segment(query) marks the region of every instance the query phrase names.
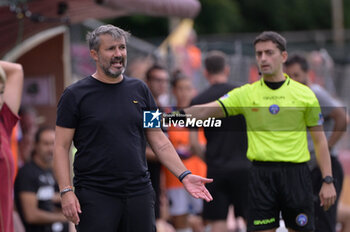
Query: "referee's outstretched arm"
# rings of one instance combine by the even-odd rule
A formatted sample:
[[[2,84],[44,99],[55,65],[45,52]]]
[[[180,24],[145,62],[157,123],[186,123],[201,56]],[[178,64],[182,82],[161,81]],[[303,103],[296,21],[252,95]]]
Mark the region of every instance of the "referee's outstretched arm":
[[[204,104],[191,106],[192,107],[186,108],[184,109],[184,113],[188,116],[192,118],[201,119],[203,120],[206,119],[210,117],[218,118],[222,118],[226,117],[225,112],[218,101],[212,101],[212,102]]]

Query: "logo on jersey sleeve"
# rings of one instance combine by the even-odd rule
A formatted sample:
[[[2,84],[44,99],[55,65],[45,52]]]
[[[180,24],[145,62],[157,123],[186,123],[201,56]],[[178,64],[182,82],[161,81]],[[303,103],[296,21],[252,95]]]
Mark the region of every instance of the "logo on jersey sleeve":
[[[229,97],[228,93],[227,93],[221,97],[220,98],[219,100],[223,100]]]
[[[308,218],[306,214],[299,214],[298,216],[297,214],[296,220],[296,224],[299,226],[305,226],[308,222]]]
[[[322,113],[319,113],[319,116],[318,125],[323,125],[324,121],[324,117],[323,117]]]
[[[160,120],[161,121],[160,115],[162,115],[162,113],[158,111],[160,110],[158,109],[155,111],[144,111],[143,114],[143,127],[146,128],[160,128],[161,126]]]
[[[278,105],[274,104],[269,107],[269,112],[274,115],[278,113],[280,111],[280,107]]]

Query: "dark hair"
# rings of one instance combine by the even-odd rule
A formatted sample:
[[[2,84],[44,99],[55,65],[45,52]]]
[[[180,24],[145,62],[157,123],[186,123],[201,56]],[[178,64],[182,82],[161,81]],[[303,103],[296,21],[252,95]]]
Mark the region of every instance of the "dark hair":
[[[263,32],[255,38],[254,43],[254,47],[258,42],[262,42],[271,41],[276,44],[280,51],[286,51],[286,46],[287,44],[286,39],[276,32],[272,31],[265,31]]]
[[[204,64],[206,69],[208,73],[213,74],[217,74],[223,72],[227,63],[227,57],[224,53],[220,51],[214,50],[215,51],[210,51],[207,55],[204,61]]]
[[[41,126],[38,130],[35,135],[35,144],[38,144],[39,143],[41,134],[45,131],[52,131],[50,130],[54,131],[54,128],[50,126],[46,125],[45,126]]]
[[[122,29],[113,25],[109,24],[106,25],[104,25],[100,26],[93,31],[87,33],[86,38],[87,41],[89,46],[89,49],[92,50],[98,51],[100,44],[100,40],[99,36],[104,34],[108,34],[112,36],[115,40],[116,39],[124,38],[126,43],[127,42],[130,36],[130,33],[125,31]]]
[[[147,71],[145,77],[146,75],[146,80],[149,81],[152,79],[152,72],[155,70],[165,70],[166,72],[166,68],[163,66],[159,64],[154,64],[154,65],[150,67]]]
[[[290,66],[294,64],[299,64],[301,68],[304,72],[307,72],[309,70],[309,66],[307,61],[305,57],[301,55],[297,54],[292,54],[294,55],[291,55],[285,63],[285,66]]]
[[[174,71],[172,75],[171,86],[173,88],[177,86],[175,85],[177,85],[179,81],[184,80],[188,80],[188,77],[180,70],[178,69]]]

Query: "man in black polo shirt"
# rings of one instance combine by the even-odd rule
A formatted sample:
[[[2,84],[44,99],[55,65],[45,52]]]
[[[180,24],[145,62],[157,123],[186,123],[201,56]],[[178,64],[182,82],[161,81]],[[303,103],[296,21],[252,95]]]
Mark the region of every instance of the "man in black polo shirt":
[[[70,86],[64,91],[58,105],[56,127],[56,138],[54,160],[54,166],[62,198],[62,207],[64,215],[77,226],[77,231],[92,232],[100,231],[109,232],[122,231],[135,232],[155,232],[154,199],[154,193],[149,176],[145,155],[146,139],[162,164],[171,170],[182,182],[192,196],[210,201],[212,197],[203,184],[213,181],[191,174],[182,163],[171,144],[160,128],[143,129],[143,115],[145,110],[155,110],[157,106],[147,86],[139,80],[123,75],[126,65],[127,54],[126,43],[130,34],[119,28],[111,25],[102,25],[87,35],[87,39],[89,44],[91,56],[96,63],[96,72]],[[69,150],[72,140],[77,149],[74,162],[74,179],[75,193],[71,186],[69,160]],[[155,112],[154,117],[158,116]]]

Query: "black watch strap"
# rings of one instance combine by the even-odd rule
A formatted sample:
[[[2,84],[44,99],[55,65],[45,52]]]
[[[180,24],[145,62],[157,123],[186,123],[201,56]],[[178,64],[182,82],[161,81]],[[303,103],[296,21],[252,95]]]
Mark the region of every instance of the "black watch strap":
[[[333,183],[334,182],[334,178],[331,176],[326,176],[323,178],[323,182],[327,183],[328,184]]]

